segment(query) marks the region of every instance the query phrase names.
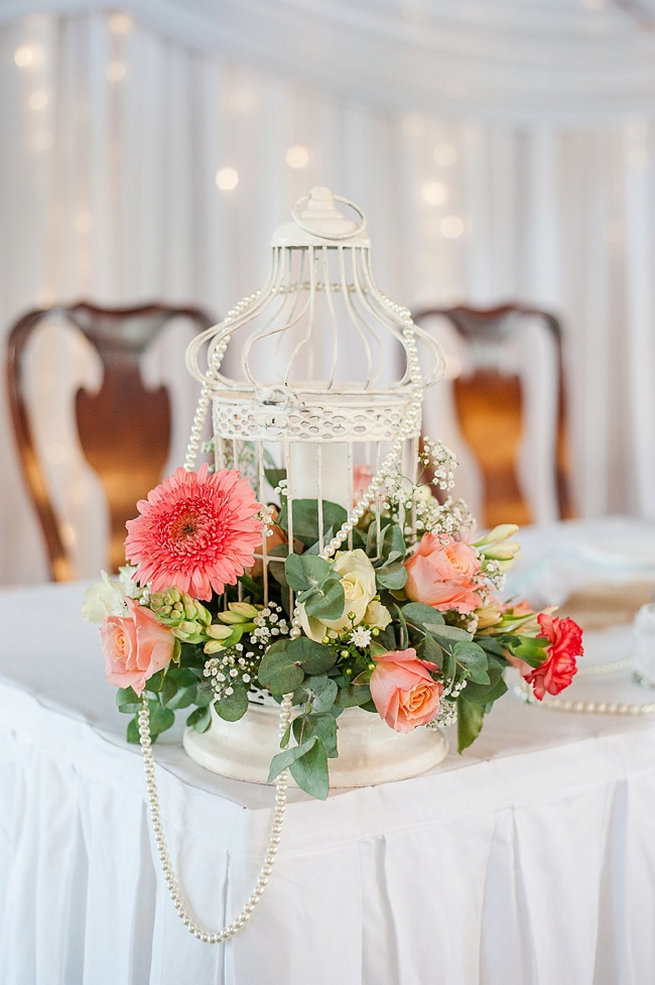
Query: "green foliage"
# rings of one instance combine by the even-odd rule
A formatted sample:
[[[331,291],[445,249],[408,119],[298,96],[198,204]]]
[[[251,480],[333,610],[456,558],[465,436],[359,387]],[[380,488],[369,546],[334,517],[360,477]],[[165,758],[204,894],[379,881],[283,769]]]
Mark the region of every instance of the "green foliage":
[[[310,677],[308,682],[312,711],[317,714],[331,711],[339,689],[335,680],[324,675]]]
[[[492,657],[490,657],[487,672],[488,682],[476,682],[474,678],[470,679],[463,693],[466,701],[487,706],[503,695],[508,690],[503,677],[504,664]]]
[[[306,676],[323,674],[332,669],[337,662],[337,652],[334,647],[318,643],[302,636],[292,640],[286,639],[279,640],[271,645],[262,659],[259,669],[259,681],[262,686],[269,689],[274,696],[280,697],[287,693],[296,691],[303,683]]]
[[[293,723],[293,734],[299,744],[312,736],[316,736],[324,746],[328,758],[336,758],[338,754],[337,749],[337,725],[335,717],[331,714],[326,713],[322,714],[312,714],[295,719]]]
[[[329,792],[329,779],[326,749],[316,734],[309,741],[316,740],[301,757],[296,758],[290,767],[291,775],[300,788],[317,799],[325,800]]]
[[[296,593],[321,587],[332,576],[332,568],[328,561],[316,555],[306,553],[301,555],[292,554],[285,560],[285,568],[288,584]]]
[[[272,782],[284,769],[289,768],[291,774],[299,787],[312,796],[322,800],[326,799],[329,791],[329,780],[326,749],[318,735],[315,731],[299,745],[287,748],[273,757],[269,771],[268,782]]]
[[[366,685],[351,685],[344,687],[339,687],[334,702],[333,707],[335,714],[340,714],[343,710],[353,707],[362,706],[371,701],[370,688]]]
[[[264,470],[265,478],[274,490],[278,486],[280,482],[286,479],[287,474],[285,469],[271,468],[265,468]]]
[[[345,598],[340,576],[326,560],[316,555],[306,553],[301,555],[290,554],[284,563],[287,585],[297,593],[297,601],[304,604],[307,615],[320,619],[337,620],[344,614]]]
[[[440,613],[430,606],[423,603],[409,602],[402,607],[403,617],[408,624],[420,630],[425,631],[426,624],[432,626],[438,625],[443,627],[444,623],[444,618]]]
[[[456,662],[465,669],[467,679],[483,685],[489,684],[490,680],[487,668],[488,664],[488,657],[484,650],[474,642],[466,641],[458,641],[455,645],[452,652]]]
[[[293,538],[299,540],[308,547],[314,545],[319,539],[319,513],[317,500],[303,499],[293,500],[292,521],[292,528]],[[339,529],[347,518],[346,510],[340,505],[327,501],[322,501],[322,532],[325,540],[330,529]],[[278,525],[288,534],[289,528],[288,503],[284,503],[277,520]]]
[[[234,684],[232,694],[228,695],[224,695],[218,700],[214,702],[214,708],[219,717],[228,722],[233,722],[242,718],[248,710],[248,693],[245,686]]]
[[[136,694],[132,687],[118,689],[116,693],[116,701],[118,709],[121,713],[132,714],[138,713],[141,707],[142,701]]]
[[[457,707],[458,715],[457,722],[458,750],[460,753],[471,744],[477,737],[481,729],[485,710],[483,705],[466,700],[461,694],[457,702]]]
[[[211,714],[209,704],[205,706],[196,708],[186,719],[186,724],[197,732],[202,733],[206,732],[209,728],[211,723]]]

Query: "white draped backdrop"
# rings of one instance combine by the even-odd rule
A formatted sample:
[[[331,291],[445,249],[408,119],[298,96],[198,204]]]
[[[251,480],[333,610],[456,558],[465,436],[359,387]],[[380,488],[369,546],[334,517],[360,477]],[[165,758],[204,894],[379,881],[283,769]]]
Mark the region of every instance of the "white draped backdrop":
[[[86,298],[118,305],[157,298],[201,304],[219,315],[264,281],[271,231],[288,216],[293,201],[319,183],[359,203],[369,217],[376,281],[385,292],[412,308],[430,302],[495,303],[512,297],[549,307],[563,318],[577,513],[591,517],[616,510],[655,517],[655,387],[653,240],[655,225],[655,19],[647,5],[593,0],[467,0],[455,5],[447,0],[134,0],[120,10],[100,2],[0,0],[0,331],[5,335],[13,319],[35,305]],[[0,579],[6,582],[42,580],[46,569],[39,535],[26,502],[4,403],[0,407],[0,453],[3,459]],[[77,384],[95,371],[62,338],[60,353],[43,364],[38,390],[66,402]],[[178,461],[196,386],[186,378],[179,347],[170,342],[148,368],[152,375],[175,381],[179,392]],[[53,466],[75,468],[72,442],[48,447]]]

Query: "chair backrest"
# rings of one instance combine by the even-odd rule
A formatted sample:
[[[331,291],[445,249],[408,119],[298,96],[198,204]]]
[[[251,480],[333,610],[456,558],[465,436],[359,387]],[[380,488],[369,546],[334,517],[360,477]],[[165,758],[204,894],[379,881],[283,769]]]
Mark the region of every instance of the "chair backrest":
[[[517,303],[507,303],[491,308],[476,308],[464,305],[447,308],[424,308],[413,313],[414,320],[437,335],[445,349],[447,360],[446,379],[427,392],[424,407],[424,431],[444,440],[460,458],[459,490],[477,515],[488,527],[500,522],[546,522],[571,515],[567,453],[562,354],[562,327],[557,318],[547,311]]]
[[[35,331],[56,323],[73,326],[88,341],[99,357],[102,369],[102,383],[97,393],[81,388],[75,394],[74,407],[79,444],[84,457],[101,481],[109,512],[107,564],[113,572],[124,560],[125,521],[135,515],[135,503],[160,481],[168,458],[171,435],[171,402],[167,387],[145,388],[139,360],[160,335],[165,325],[174,319],[182,319],[200,332],[214,323],[213,317],[199,308],[152,303],[130,308],[105,308],[83,301],[71,305],[32,310],[20,318],[10,330],[7,351],[7,378],[10,409],[20,459],[29,493],[44,535],[51,576],[57,582],[78,576],[68,541],[63,534],[62,520],[35,441],[35,409],[30,398],[30,351]]]

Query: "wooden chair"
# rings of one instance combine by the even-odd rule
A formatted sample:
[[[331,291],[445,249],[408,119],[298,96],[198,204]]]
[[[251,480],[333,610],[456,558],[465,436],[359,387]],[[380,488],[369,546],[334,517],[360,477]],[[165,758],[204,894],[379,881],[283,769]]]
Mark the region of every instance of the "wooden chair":
[[[100,391],[93,393],[81,388],[75,393],[75,414],[80,446],[84,456],[101,480],[109,512],[109,537],[108,562],[112,572],[124,562],[125,521],[136,515],[136,502],[160,481],[167,460],[171,435],[171,402],[167,387],[144,388],[138,361],[172,319],[183,319],[201,331],[213,324],[215,320],[201,308],[172,306],[156,303],[124,308],[102,308],[83,300],[74,304],[30,311],[16,322],[9,333],[6,363],[9,403],[19,455],[28,490],[44,535],[52,581],[65,581],[77,576],[71,552],[62,533],[62,524],[34,438],[34,420],[29,398],[29,352],[35,331],[54,321],[74,326],[93,347],[101,359],[103,376]]]
[[[449,308],[424,308],[412,314],[415,321],[438,335],[446,351],[448,368],[446,384],[454,409],[456,431],[465,444],[464,454],[472,454],[467,467],[479,468],[482,513],[478,520],[488,526],[503,522],[542,522],[571,516],[567,454],[562,354],[562,327],[557,318],[548,312],[518,303],[507,303],[486,309],[460,305]],[[444,413],[427,393],[425,432],[441,438],[439,416]],[[439,382],[434,391],[445,385]]]

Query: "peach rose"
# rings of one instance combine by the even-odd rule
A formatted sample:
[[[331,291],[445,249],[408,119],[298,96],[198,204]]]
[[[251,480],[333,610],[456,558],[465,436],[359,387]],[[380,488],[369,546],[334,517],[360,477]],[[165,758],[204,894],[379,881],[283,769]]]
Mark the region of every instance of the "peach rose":
[[[481,570],[481,562],[474,548],[462,541],[456,541],[452,538],[440,539],[427,532],[421,540],[417,550],[405,563],[408,577],[405,589],[410,600],[427,604],[438,610],[453,610],[463,613],[471,612],[483,603],[478,590]]]
[[[412,648],[401,651],[393,651],[374,658],[376,664],[370,680],[371,697],[380,715],[392,729],[405,733],[412,731],[415,727],[427,724],[435,718],[439,710],[443,685],[433,679],[429,671],[437,669],[437,665],[417,658],[416,651]]]
[[[106,677],[109,683],[122,688],[131,686],[138,696],[142,693],[147,680],[169,663],[173,656],[175,641],[170,629],[159,623],[152,611],[140,605],[134,599],[126,598],[130,615],[125,617],[109,615],[100,628],[100,636],[106,664]]]

